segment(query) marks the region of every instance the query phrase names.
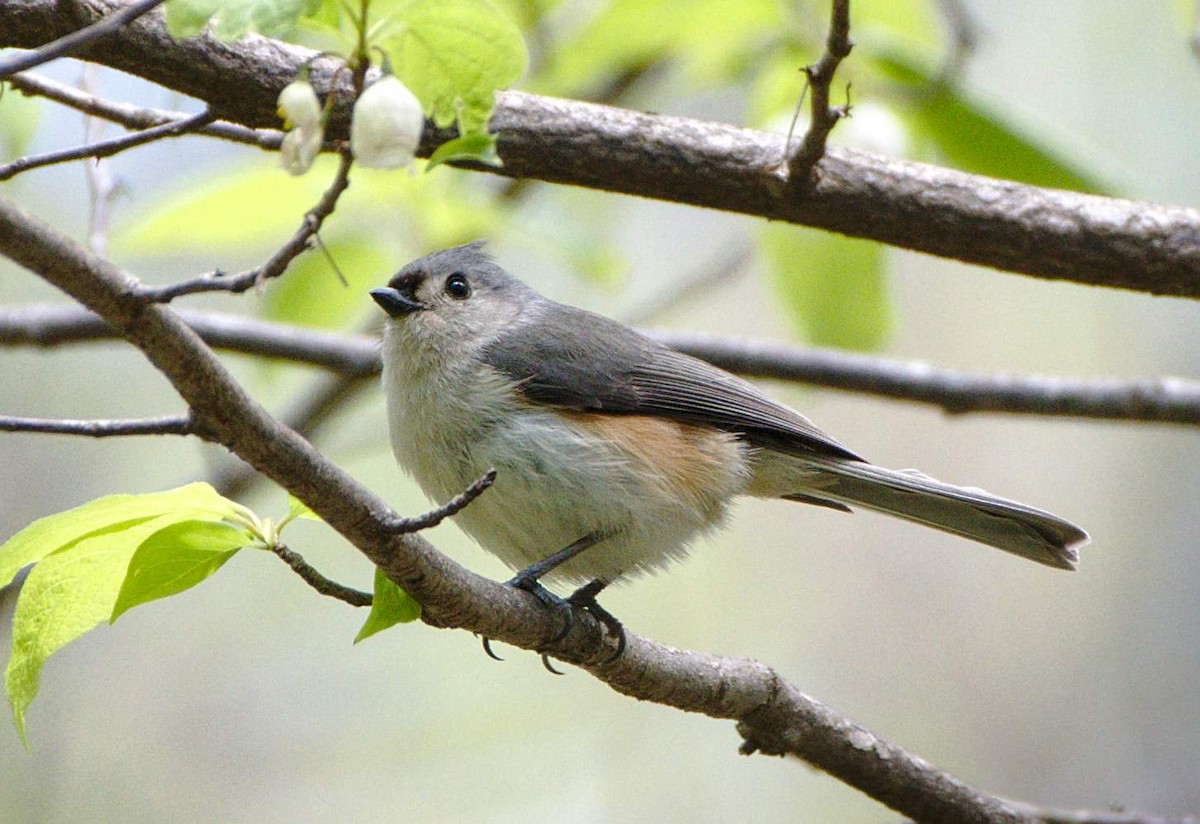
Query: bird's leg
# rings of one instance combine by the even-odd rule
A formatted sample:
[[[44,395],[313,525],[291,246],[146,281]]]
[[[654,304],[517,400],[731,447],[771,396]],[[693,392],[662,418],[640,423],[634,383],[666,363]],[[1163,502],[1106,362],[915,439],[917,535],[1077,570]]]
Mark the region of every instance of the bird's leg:
[[[603,536],[598,533],[592,533],[577,540],[566,547],[522,570],[506,583],[510,586],[529,592],[547,607],[561,610],[564,617],[563,628],[545,643],[551,645],[559,641],[567,635],[571,626],[570,603],[546,589],[540,582],[540,578],[602,540]],[[547,669],[556,674],[562,674],[550,665],[545,654],[542,655],[543,663]],[[484,638],[484,649],[490,657],[497,658],[490,648],[489,639]]]
[[[570,605],[583,609],[591,614],[599,621],[606,631],[617,639],[617,646],[615,651],[604,663],[610,663],[620,657],[626,648],[626,636],[622,623],[594,599],[611,582],[603,579],[596,579],[582,586],[569,596],[565,601]]]
[[[539,579],[603,539],[599,533],[592,533],[577,540],[571,544],[521,571],[507,582],[508,585],[529,592],[545,605],[549,607],[560,607],[565,605],[565,601],[552,593],[540,584]]]

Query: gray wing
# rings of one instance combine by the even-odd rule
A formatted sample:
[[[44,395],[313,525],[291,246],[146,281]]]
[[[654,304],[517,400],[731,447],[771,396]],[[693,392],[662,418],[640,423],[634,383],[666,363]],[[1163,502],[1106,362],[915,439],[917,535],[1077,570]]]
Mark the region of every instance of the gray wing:
[[[554,304],[549,314],[510,329],[483,351],[484,361],[520,384],[521,391],[530,402],[577,410],[615,414],[646,414],[715,427],[742,435],[749,443],[795,454],[816,454],[863,460],[822,432],[800,414],[768,397],[753,385],[703,361],[669,349],[610,319],[566,305]]]

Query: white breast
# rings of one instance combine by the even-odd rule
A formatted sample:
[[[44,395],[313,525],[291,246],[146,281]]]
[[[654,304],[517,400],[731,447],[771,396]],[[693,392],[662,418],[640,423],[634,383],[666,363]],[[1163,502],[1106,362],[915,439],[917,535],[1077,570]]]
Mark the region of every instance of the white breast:
[[[745,449],[731,438],[711,441],[708,480],[681,496],[678,484],[649,469],[645,460],[613,440],[597,435],[597,430],[547,408],[533,407],[517,399],[512,382],[487,367],[465,374],[436,363],[405,360],[403,351],[388,351],[383,360],[393,451],[401,464],[436,503],[447,501],[491,468],[498,470],[495,485],[453,519],[464,531],[514,569],[523,569],[591,533],[610,536],[546,578],[577,582],[607,580],[655,569],[686,552],[688,541],[724,520],[729,499],[743,489],[749,474]],[[386,336],[385,346],[400,346],[394,335]]]

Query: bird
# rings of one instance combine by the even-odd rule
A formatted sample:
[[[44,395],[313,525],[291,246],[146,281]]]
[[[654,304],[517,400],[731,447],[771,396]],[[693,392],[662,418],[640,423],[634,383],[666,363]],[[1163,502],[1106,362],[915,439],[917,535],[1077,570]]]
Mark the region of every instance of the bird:
[[[753,384],[711,364],[669,348],[610,318],[548,299],[503,269],[479,241],[435,252],[408,263],[370,296],[385,312],[381,357],[391,445],[397,461],[433,500],[448,501],[489,470],[496,471],[493,486],[454,516],[455,522],[478,543],[518,573],[508,582],[553,606],[573,605],[592,613],[625,642],[619,621],[596,602],[596,596],[612,583],[663,570],[685,555],[692,542],[724,525],[738,496],[778,499],[846,512],[862,507],[966,538],[1057,569],[1074,569],[1088,536],[1081,528],[1049,512],[974,488],[947,484],[914,470],[894,470],[874,465]],[[576,587],[565,601],[543,583]]]

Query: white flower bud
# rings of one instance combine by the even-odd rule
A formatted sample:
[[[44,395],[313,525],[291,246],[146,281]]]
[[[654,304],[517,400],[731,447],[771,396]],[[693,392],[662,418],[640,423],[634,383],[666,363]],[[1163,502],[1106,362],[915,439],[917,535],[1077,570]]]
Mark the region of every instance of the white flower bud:
[[[280,93],[277,103],[277,111],[284,123],[285,128],[295,128],[312,130],[320,127],[322,111],[320,103],[314,89],[307,80],[299,79],[287,85]]]
[[[291,175],[301,175],[308,171],[319,153],[323,143],[323,130],[319,126],[314,129],[295,128],[286,133],[283,139],[280,150],[280,166]]]
[[[419,144],[424,124],[424,115],[420,102],[404,84],[393,75],[386,75],[362,92],[353,109],[350,137],[351,150],[357,162],[370,168],[400,168],[410,163]]]

